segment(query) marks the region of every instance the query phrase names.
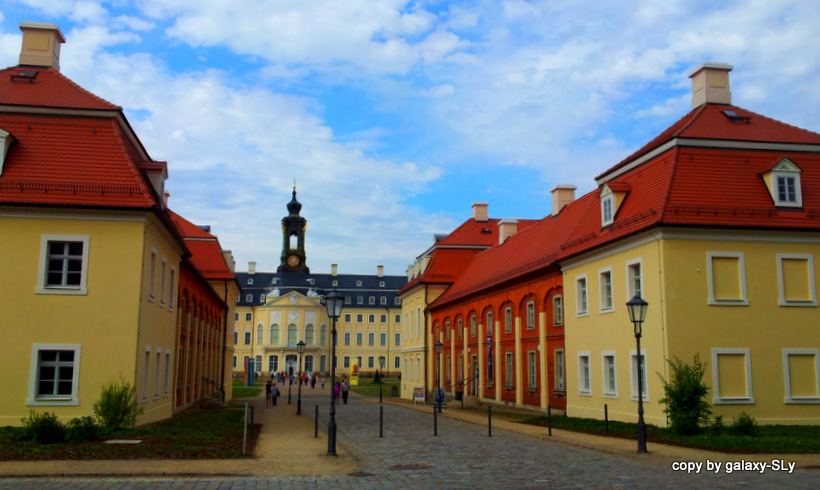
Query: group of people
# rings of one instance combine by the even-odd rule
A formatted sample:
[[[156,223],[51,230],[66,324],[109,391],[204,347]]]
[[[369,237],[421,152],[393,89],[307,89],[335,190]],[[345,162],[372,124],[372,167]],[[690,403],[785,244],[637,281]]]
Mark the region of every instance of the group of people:
[[[333,389],[334,396],[336,400],[341,396],[344,404],[347,404],[349,393],[349,383],[345,380],[337,381]]]
[[[295,380],[299,383],[306,385],[310,383],[311,388],[315,389],[316,382],[321,382],[321,389],[325,388],[325,378],[320,379],[317,374],[311,375],[305,374],[295,378],[293,374],[289,376],[284,372],[281,373],[272,373],[265,386],[266,400],[266,407],[270,408],[277,405],[277,399],[281,393],[277,384],[274,380],[278,379],[283,386],[287,380],[292,384]],[[336,400],[341,399],[343,404],[347,404],[349,395],[349,383],[345,380],[335,382],[333,389],[333,394]]]

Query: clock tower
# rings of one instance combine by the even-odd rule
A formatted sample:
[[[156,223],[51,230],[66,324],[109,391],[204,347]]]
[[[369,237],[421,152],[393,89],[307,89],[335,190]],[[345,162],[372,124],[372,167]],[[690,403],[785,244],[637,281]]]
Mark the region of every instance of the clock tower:
[[[292,199],[287,205],[289,215],[282,219],[283,243],[281,261],[278,271],[302,271],[309,273],[306,263],[304,240],[307,220],[299,215],[302,205],[296,200],[296,188],[294,184]]]

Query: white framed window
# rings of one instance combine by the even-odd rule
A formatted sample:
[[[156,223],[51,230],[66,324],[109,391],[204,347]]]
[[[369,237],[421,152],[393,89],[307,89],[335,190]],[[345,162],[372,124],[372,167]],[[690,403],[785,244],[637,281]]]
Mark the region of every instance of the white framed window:
[[[375,361],[373,356],[368,356],[368,369],[373,369],[375,366]]]
[[[266,294],[262,293],[261,295],[260,293],[259,301],[264,304],[266,301]]]
[[[352,321],[352,317],[350,313],[346,313],[344,317],[344,321],[345,323],[349,323]]]
[[[239,332],[240,331],[236,330],[234,332],[234,345],[238,345],[239,344],[238,340],[239,336]]]
[[[319,344],[323,346],[326,345],[327,341],[327,329],[326,325],[321,325],[320,328],[319,340]]]
[[[264,334],[263,327],[262,323],[257,326],[257,337],[256,341],[257,345],[261,345],[263,344],[263,340]]]
[[[397,347],[401,345],[401,334],[400,332],[396,332],[394,335],[394,346],[398,346]]]
[[[169,394],[170,381],[171,365],[171,351],[166,348],[165,355],[164,373],[163,386],[163,397],[167,397]]]
[[[245,315],[245,321],[247,322],[251,322],[252,320],[252,313],[250,312],[246,312]]]
[[[380,305],[387,305],[388,301],[386,296],[381,296],[380,299]]]
[[[491,336],[493,335],[494,327],[493,316],[493,312],[491,311],[487,311],[486,316],[486,335]]]
[[[746,294],[745,255],[741,252],[707,252],[708,305],[745,306],[749,304]]]
[[[314,371],[314,356],[312,355],[305,355],[304,362],[304,371],[311,373]]]
[[[29,381],[29,388],[26,405],[31,406],[79,406],[78,386],[80,371],[81,345],[77,344],[32,344]]]
[[[346,305],[351,305],[352,303],[352,298],[349,296],[345,296],[344,303]]]
[[[533,390],[537,388],[537,375],[538,369],[537,356],[537,352],[533,350],[528,352],[528,383],[527,388]]]
[[[475,315],[471,315],[470,320],[470,334],[471,338],[475,338],[477,335],[477,319]]]
[[[162,350],[157,347],[155,354],[154,377],[154,391],[153,396],[154,400],[160,399],[160,390],[161,370],[161,366]]]
[[[423,316],[422,314],[421,307],[417,307],[417,336],[420,337],[422,336],[422,330]]]
[[[298,327],[294,324],[290,324],[287,328],[287,345],[290,347],[296,347],[298,340]]]
[[[251,294],[246,294],[246,296],[245,301],[248,303],[252,303],[253,301],[253,295]]]
[[[587,282],[587,276],[585,274],[576,277],[576,317],[584,316],[588,315],[588,305]]]
[[[151,353],[152,348],[146,345],[144,355],[143,369],[142,392],[142,402],[146,404],[149,400],[150,386],[150,375]]]
[[[368,323],[373,324],[375,323],[375,314],[369,314],[368,317]]]
[[[159,305],[164,307],[165,303],[166,294],[167,268],[167,260],[163,257],[160,264],[159,290]]]
[[[507,307],[506,309],[505,307],[505,333],[511,333],[512,331],[512,309],[511,307]]]
[[[364,303],[364,297],[358,295],[356,303],[358,305],[363,305]]]
[[[813,254],[780,254],[776,254],[777,263],[779,294],[779,306],[818,306],[815,287],[813,260]]]
[[[368,299],[368,304],[370,305],[374,305],[376,304],[376,300],[374,296],[370,296]]]
[[[554,349],[555,385],[555,391],[565,391],[565,370],[564,353],[563,349]]]
[[[388,315],[384,314],[381,314],[380,317],[380,322],[378,323],[385,324],[388,322]]]
[[[356,322],[360,324],[364,322],[364,315],[362,314],[358,314],[357,313]]]
[[[350,346],[351,344],[351,333],[347,331],[345,331],[344,334],[344,345],[346,346]]]
[[[41,236],[41,244],[36,291],[37,294],[54,294],[87,295],[87,278],[89,247],[90,237],[86,235],[56,235],[46,234]]]
[[[599,270],[599,283],[600,295],[599,302],[600,313],[608,313],[614,311],[612,277],[612,270],[610,266],[609,268]]]
[[[312,324],[308,324],[305,328],[304,342],[308,345],[315,345],[315,328]]]
[[[237,367],[237,357],[235,354],[233,357],[233,369],[236,369]]]
[[[235,322],[239,322],[240,320],[240,314],[239,312],[235,312]]]
[[[606,187],[605,190],[599,195],[601,208],[601,219],[602,227],[612,224],[614,220],[614,197],[611,191]]]
[[[247,345],[251,345],[252,336],[252,332],[248,330],[247,329],[244,333],[244,344]]]
[[[506,382],[505,380],[506,387],[510,387],[514,386],[514,374],[513,353],[508,351],[509,352],[505,352],[505,358],[506,362],[505,367],[505,374]],[[460,361],[459,366],[463,365]]]
[[[363,332],[356,332],[356,346],[362,346],[363,344]]]
[[[714,395],[713,404],[755,404],[752,388],[752,381],[750,349],[746,348],[712,348],[713,389]]]
[[[375,332],[368,332],[368,346],[375,346]]]
[[[608,398],[617,398],[617,381],[616,362],[615,351],[604,351],[602,354],[602,375],[603,397]]]
[[[280,328],[278,324],[271,324],[269,331],[269,345],[278,345],[280,342]]]
[[[400,369],[400,358],[399,356],[395,356],[394,359],[394,369]]]
[[[361,280],[357,280],[356,282],[356,286],[358,287],[362,287],[362,282]]]
[[[527,330],[535,330],[535,303],[531,301],[527,303],[526,307],[527,319]]]
[[[562,295],[558,294],[553,297],[553,325],[556,326],[562,325],[563,321],[563,302]]]
[[[348,369],[350,368],[350,356],[344,356],[343,359],[343,368]]]
[[[787,158],[783,158],[771,171],[772,187],[772,196],[776,206],[791,207],[802,207],[802,195],[800,175],[802,171],[792,162]]]
[[[626,270],[627,286],[628,300],[636,296],[643,297],[642,263],[642,259],[637,259],[626,262]]]
[[[169,277],[168,300],[168,307],[169,311],[173,311],[176,301],[175,287],[176,287],[175,280],[176,282],[176,271],[174,267],[171,267],[169,271]]]
[[[457,321],[457,339],[462,339],[463,337],[463,323],[461,318],[460,317]]]
[[[387,332],[380,332],[380,346],[385,347],[387,346]]]
[[[156,291],[157,275],[158,255],[157,250],[152,247],[150,251],[149,267],[148,276],[148,288],[147,299],[153,302],[155,299]]]
[[[636,350],[630,350],[630,364],[631,396],[631,400],[638,401],[638,365],[637,360],[638,358]],[[648,380],[646,365],[646,351],[641,348],[641,367],[640,371],[641,379],[641,389],[643,393],[643,401],[649,401],[647,380]]]
[[[399,314],[395,314],[394,318],[394,322],[397,324],[400,324],[401,322],[401,315]]]
[[[591,396],[591,383],[590,360],[589,352],[578,352],[578,370],[579,381],[578,386],[580,395]]]
[[[783,349],[784,384],[785,388],[785,404],[820,404],[820,349]]]
[[[269,355],[268,371],[271,372],[278,372],[279,370],[279,359],[278,355]]]

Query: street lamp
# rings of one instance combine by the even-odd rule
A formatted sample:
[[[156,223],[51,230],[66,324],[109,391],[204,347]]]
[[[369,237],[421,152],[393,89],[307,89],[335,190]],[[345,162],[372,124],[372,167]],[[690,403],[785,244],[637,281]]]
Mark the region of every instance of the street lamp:
[[[435,350],[437,354],[438,370],[437,376],[438,392],[436,395],[436,400],[438,407],[438,413],[442,413],[441,400],[442,391],[441,384],[441,355],[443,351],[444,347],[443,343],[438,339],[435,345]],[[435,405],[434,408],[435,411]]]
[[[384,370],[385,358],[384,356],[380,356],[379,359],[379,364],[380,368],[379,375],[379,386],[380,404],[382,404],[382,386],[383,384],[381,372]]]
[[[637,345],[637,371],[638,403],[638,424],[637,422],[638,453],[647,453],[646,440],[646,428],[643,416],[643,400],[642,359],[640,341],[642,334],[642,325],[645,320],[648,306],[649,304],[637,295],[626,303],[627,309],[630,319],[634,326],[634,333]]]
[[[301,397],[302,375],[302,356],[304,352],[306,343],[301,340],[297,344],[297,351],[299,355],[299,379],[297,401],[297,415],[301,415]]]
[[[331,343],[331,386],[330,393],[331,399],[330,406],[328,430],[328,450],[327,454],[331,456],[336,456],[336,444],[335,397],[334,393],[335,385],[335,377],[336,361],[335,350],[337,339],[336,321],[340,317],[344,299],[343,295],[339,294],[335,289],[325,296],[325,303],[327,310],[328,317],[332,318]]]

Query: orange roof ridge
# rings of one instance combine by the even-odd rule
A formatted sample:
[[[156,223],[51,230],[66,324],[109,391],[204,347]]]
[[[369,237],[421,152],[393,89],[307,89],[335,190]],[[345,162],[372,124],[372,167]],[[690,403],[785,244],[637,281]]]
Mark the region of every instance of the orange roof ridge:
[[[139,163],[135,160],[129,150],[127,143],[127,139],[123,133],[122,129],[115,119],[111,119],[110,121],[118,138],[120,148],[132,174],[135,177],[142,192],[148,196],[152,202],[151,204],[155,206],[160,206],[164,199],[164,196],[158,196],[153,186],[148,181],[147,175],[138,167]]]
[[[20,65],[0,70],[0,104],[9,105],[72,109],[103,110],[122,112],[122,107],[113,104],[83,88],[57,70],[46,67],[29,67]],[[12,81],[10,72],[22,70],[37,70],[38,75],[33,83],[24,83]]]
[[[107,105],[112,110],[123,111],[122,107],[114,104],[91,92],[85,89],[81,86],[63,74],[59,71],[53,70],[57,76],[61,78],[78,90],[103,104]],[[52,71],[51,69],[48,70]]]

